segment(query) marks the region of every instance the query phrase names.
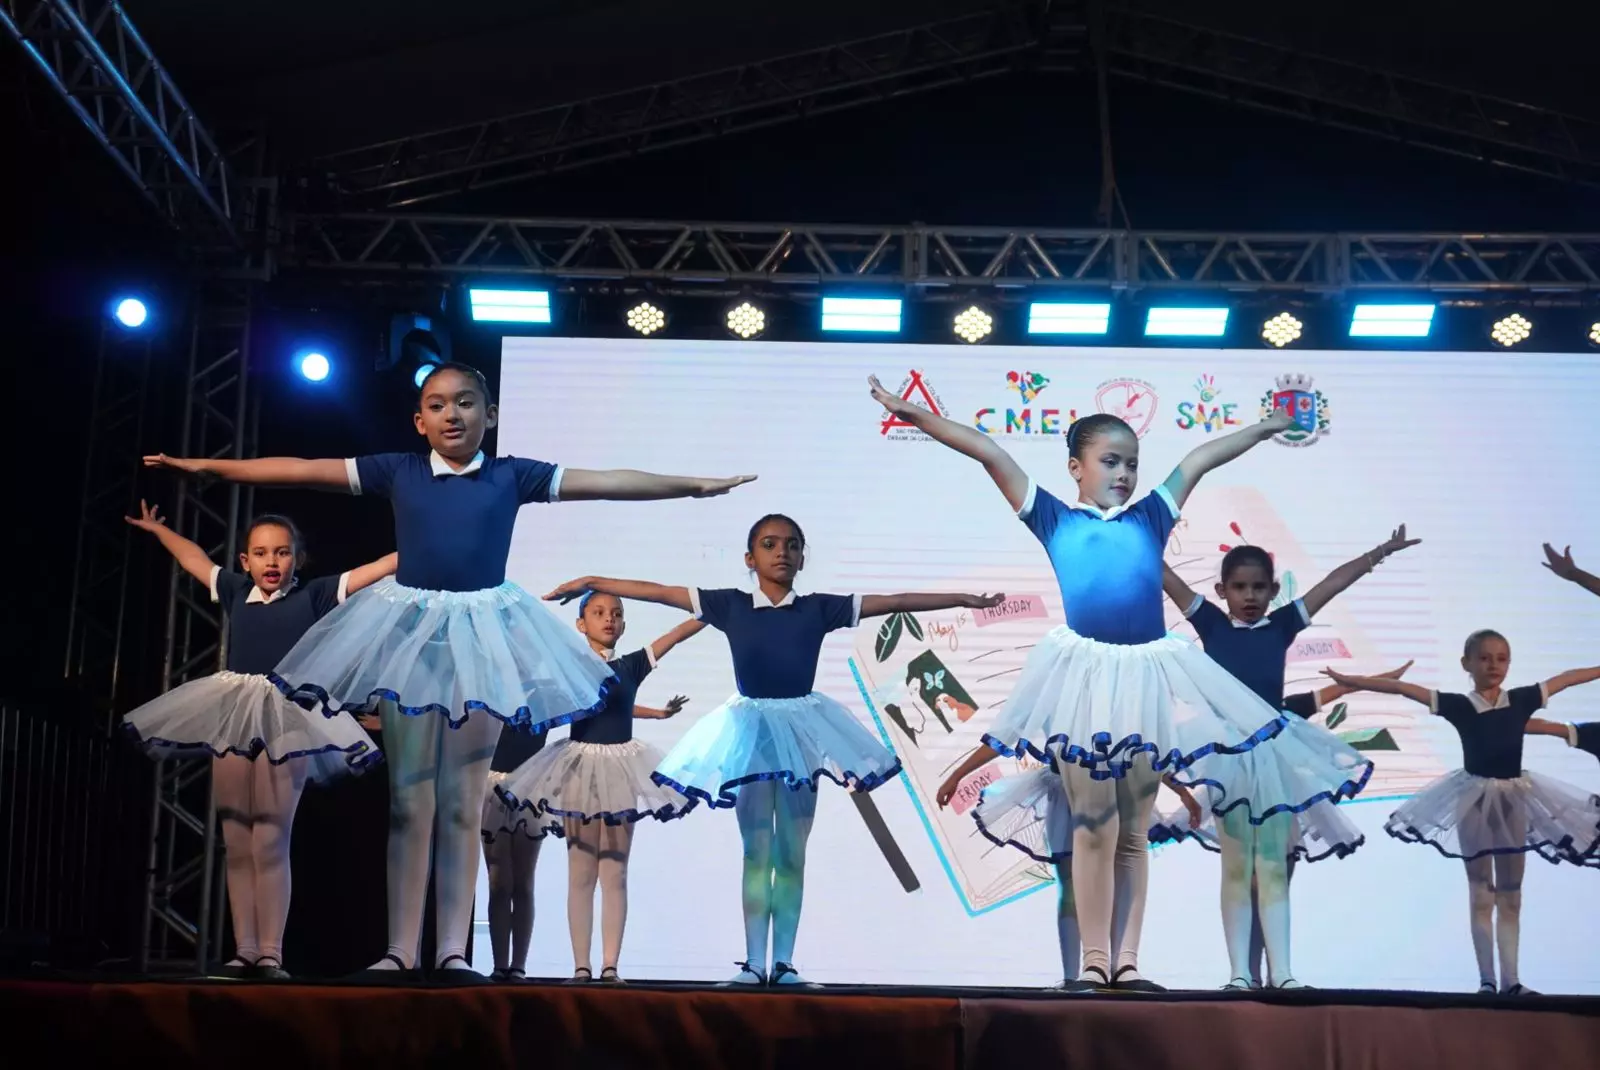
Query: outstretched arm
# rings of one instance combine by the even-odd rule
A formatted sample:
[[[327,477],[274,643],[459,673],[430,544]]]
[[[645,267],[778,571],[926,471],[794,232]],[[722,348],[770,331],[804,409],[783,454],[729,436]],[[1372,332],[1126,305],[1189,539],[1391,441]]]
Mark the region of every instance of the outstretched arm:
[[[247,484],[304,487],[349,493],[351,488],[345,460],[339,459],[259,458],[242,460],[198,458],[176,458],[159,454],[144,456],[144,466],[165,468],[189,474],[210,476],[227,481]]]
[[[617,597],[658,603],[680,609],[686,612],[693,612],[693,605],[688,587],[672,587],[650,582],[587,576],[560,585],[544,596],[544,600],[555,601],[565,604],[590,592],[609,594]]]
[[[1001,756],[999,752],[987,746],[980,746],[969,754],[947,777],[942,783],[936,793],[936,804],[943,809],[948,805],[964,779],[979,768]]]
[[[562,501],[593,500],[634,501],[657,500],[691,497],[700,498],[722,495],[736,487],[755,480],[756,475],[716,478],[670,476],[625,469],[603,470],[564,469],[561,476],[559,495]]]
[[[981,463],[1013,509],[1020,510],[1025,503],[1029,478],[1008,452],[987,435],[910,403],[885,389],[874,375],[869,378],[872,397],[895,417],[921,430],[935,440]]]
[[[348,571],[345,589],[347,595],[352,594],[384,578],[394,574],[398,566],[398,553],[391,553],[379,559]]]
[[[1318,709],[1361,689],[1360,688],[1335,683],[1315,691],[1315,697]],[[1399,680],[1415,661],[1409,660],[1405,664],[1395,669],[1376,675],[1380,679]]]
[[[127,523],[154,535],[181,568],[199,582],[209,585],[212,573],[216,565],[199,545],[171,530],[157,508],[141,500],[140,505],[141,513],[139,517],[125,517]]]
[[[1432,693],[1427,689],[1414,684],[1381,676],[1361,676],[1344,674],[1325,668],[1323,673],[1338,685],[1349,689],[1399,695],[1426,706],[1432,706]]]
[[[1552,698],[1560,692],[1568,688],[1600,679],[1600,666],[1580,669],[1568,670],[1546,680],[1543,685],[1546,699]]]
[[[686,705],[688,700],[686,696],[679,695],[670,699],[665,708],[654,708],[635,704],[632,716],[637,719],[668,719],[680,712]]]
[[[1270,416],[1251,427],[1207,441],[1193,450],[1181,460],[1164,484],[1174,503],[1181,509],[1195,486],[1203,475],[1239,457],[1252,448],[1294,425],[1293,419],[1285,409],[1275,409]]]
[[[1524,727],[1525,734],[1554,736],[1561,739],[1573,747],[1577,747],[1579,738],[1577,725],[1551,721],[1539,718],[1531,718]]]
[[[1547,543],[1542,546],[1548,560],[1542,563],[1560,578],[1574,583],[1593,594],[1600,595],[1600,577],[1584,570],[1575,565],[1568,545],[1560,555],[1556,553],[1551,545]]]
[[[1407,539],[1406,528],[1403,524],[1393,531],[1390,538],[1373,549],[1336,568],[1306,593],[1302,600],[1308,615],[1313,616],[1334,597],[1349,587],[1357,580],[1369,573],[1389,556],[1401,550],[1419,544],[1421,539]]]
[[[1170,566],[1163,562],[1163,589],[1168,598],[1183,612],[1187,613],[1196,596],[1196,592],[1186,584]]]
[[[889,614],[896,612],[926,612],[957,608],[989,608],[1000,604],[1005,598],[1004,594],[983,595],[920,593],[908,593],[891,595],[862,595],[860,614],[862,618]]]
[[[650,652],[653,660],[658,661],[680,643],[696,635],[708,625],[702,620],[692,618],[680,623],[650,644]]]

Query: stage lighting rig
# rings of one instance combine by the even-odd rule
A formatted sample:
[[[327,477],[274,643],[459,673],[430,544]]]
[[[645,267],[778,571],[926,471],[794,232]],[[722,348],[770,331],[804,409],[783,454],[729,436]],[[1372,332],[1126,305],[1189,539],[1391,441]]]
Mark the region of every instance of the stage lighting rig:
[[[747,300],[728,309],[725,316],[726,327],[730,333],[743,340],[749,340],[762,334],[766,326],[766,315],[763,310]]]
[[[993,329],[993,318],[981,308],[975,305],[969,307],[955,316],[952,323],[954,333],[968,343],[978,343],[990,336]]]
[[[1261,337],[1271,345],[1280,349],[1300,339],[1303,332],[1303,323],[1289,312],[1283,312],[1265,321],[1262,328]]]
[[[639,334],[647,337],[665,328],[667,323],[665,311],[647,301],[641,301],[626,312],[626,324]]]
[[[142,300],[134,297],[123,297],[113,303],[112,314],[114,318],[122,327],[133,330],[143,327],[148,319],[148,308]]]
[[[1493,341],[1504,347],[1509,348],[1526,340],[1532,333],[1532,323],[1519,313],[1514,313],[1496,321],[1490,331],[1490,336]]]

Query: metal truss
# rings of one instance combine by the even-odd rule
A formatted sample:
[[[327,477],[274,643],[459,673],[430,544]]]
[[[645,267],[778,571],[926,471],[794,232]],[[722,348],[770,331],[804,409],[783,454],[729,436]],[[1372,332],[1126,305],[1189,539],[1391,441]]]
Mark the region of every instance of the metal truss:
[[[227,160],[120,5],[112,0],[0,0],[0,24],[19,44],[72,111],[171,227],[209,243],[237,244],[235,177]]]
[[[1600,234],[1463,234],[1329,233],[1271,234],[967,227],[752,224],[577,220],[360,213],[289,216],[281,258],[285,268],[371,277],[426,276],[443,279],[625,280],[662,286],[768,286],[807,289],[850,284],[926,288],[988,288],[1017,297],[1075,290],[1275,291],[1326,294],[1387,290],[1447,293],[1593,293],[1600,290]]]
[[[68,631],[63,676],[78,681],[84,695],[103,719],[101,728],[109,733],[114,721],[120,678],[123,628],[128,606],[130,530],[124,519],[137,505],[138,457],[144,445],[152,342],[149,333],[124,331],[108,320],[101,331],[85,435],[85,463],[79,509],[75,563],[68,605]]]
[[[157,787],[153,802],[144,930],[138,960],[139,971],[187,966],[202,972],[222,947],[223,895],[209,759],[158,762]],[[184,456],[236,459],[255,455],[258,413],[249,382],[250,329],[255,283],[215,279],[203,285],[194,313],[181,442]],[[220,609],[173,564],[169,591],[163,690],[216,671],[226,662],[226,636]],[[252,507],[252,490],[236,484],[182,480],[173,512],[173,528],[202,546],[215,561],[228,562],[236,555],[239,528]]]

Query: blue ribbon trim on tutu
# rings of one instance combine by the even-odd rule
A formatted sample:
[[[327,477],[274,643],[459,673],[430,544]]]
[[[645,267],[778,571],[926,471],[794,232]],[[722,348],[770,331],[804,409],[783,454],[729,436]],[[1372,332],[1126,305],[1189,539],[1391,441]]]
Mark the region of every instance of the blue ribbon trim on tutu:
[[[987,839],[998,846],[1014,848],[1024,853],[1027,857],[1042,863],[1059,865],[1069,863],[1072,853],[1070,849],[1058,854],[1048,855],[1040,855],[1026,845],[1014,839],[1002,838],[989,830],[975,806],[972,815],[979,832]]]
[[[1221,845],[1213,836],[1187,828],[1166,823],[1157,823],[1152,826],[1147,835],[1152,846],[1160,846],[1192,840],[1209,852],[1221,854]],[[1334,844],[1322,853],[1313,855],[1303,842],[1294,846],[1287,856],[1288,860],[1308,864],[1330,859],[1342,859],[1352,854],[1367,841],[1363,834],[1352,842]]]
[[[1289,723],[1292,715],[1281,714],[1238,744],[1210,743],[1187,755],[1175,749],[1160,758],[1158,744],[1145,742],[1140,734],[1134,733],[1112,745],[1110,732],[1096,733],[1091,739],[1092,751],[1074,743],[1066,733],[1055,734],[1045,739],[1042,750],[1032,741],[1022,737],[1012,746],[987,733],[982,738],[983,743],[1007,757],[1018,758],[1025,753],[1039,762],[1059,771],[1061,761],[1087,768],[1092,779],[1122,779],[1141,755],[1151,755],[1151,768],[1158,773],[1176,773],[1213,754],[1236,755],[1245,753],[1280,734]]]
[[[529,811],[536,816],[547,815],[563,819],[572,819],[588,824],[598,820],[612,827],[635,823],[648,818],[664,822],[684,817],[698,805],[698,799],[688,797],[684,806],[669,803],[655,810],[643,811],[633,808],[617,811],[603,811],[592,813],[565,809],[552,805],[548,798],[542,798],[537,801],[522,800],[497,784],[493,789],[501,804],[514,811]],[[562,827],[561,823],[548,823],[544,827],[553,831]]]
[[[657,772],[650,774],[657,785],[669,787],[694,800],[703,801],[713,809],[735,807],[737,798],[735,789],[751,783],[766,781],[778,781],[791,790],[818,790],[821,778],[826,778],[841,786],[861,792],[869,792],[898,777],[902,771],[902,764],[897,757],[892,766],[881,773],[870,773],[863,776],[846,769],[842,778],[825,769],[815,769],[809,777],[799,777],[790,769],[748,775],[737,779],[723,782],[715,796],[701,788],[680,783]]]
[[[1323,791],[1298,804],[1282,803],[1274,805],[1258,816],[1250,799],[1239,799],[1224,806],[1218,805],[1211,808],[1212,813],[1220,818],[1240,806],[1245,807],[1250,823],[1259,826],[1274,816],[1285,813],[1298,815],[1321,802],[1326,801],[1336,804],[1340,801],[1353,798],[1365,788],[1374,770],[1374,763],[1369,759],[1362,763],[1360,778],[1352,780],[1348,779],[1334,789]],[[1183,781],[1186,787],[1204,786],[1215,790],[1220,797],[1226,797],[1226,791],[1220,783],[1208,778],[1198,778],[1191,781]]]
[[[175,751],[188,756],[198,757],[203,753],[215,758],[238,756],[253,761],[267,752],[268,742],[257,736],[244,746],[232,745],[219,749],[209,744],[171,740],[160,737],[146,737],[140,734],[134,725],[124,722],[118,726],[120,732],[144,748]],[[347,748],[331,744],[320,747],[293,751],[275,758],[267,753],[268,764],[279,766],[297,760],[335,753],[345,755],[350,772],[358,774],[385,760],[382,752],[364,741]]]
[[[560,839],[564,834],[562,829],[552,826],[547,827],[520,817],[513,825],[502,825],[496,829],[480,828],[481,841],[486,844],[494,844],[498,836],[505,835],[512,836],[521,835],[530,840],[536,842],[548,836]]]
[[[1391,822],[1385,824],[1385,831],[1391,836],[1403,842],[1430,846],[1447,858],[1469,861],[1479,858],[1532,852],[1552,864],[1567,863],[1587,868],[1600,868],[1600,826],[1597,826],[1597,839],[1586,851],[1578,851],[1573,836],[1568,835],[1559,840],[1546,840],[1510,847],[1491,848],[1468,855],[1449,850],[1434,839],[1426,836],[1412,826],[1397,826]]]
[[[612,676],[602,682],[598,700],[592,706],[535,723],[530,706],[521,706],[509,716],[476,699],[464,701],[462,714],[457,718],[451,709],[439,703],[411,706],[403,703],[398,692],[385,688],[373,689],[363,702],[334,705],[328,692],[317,684],[291,685],[275,673],[269,673],[268,678],[288,699],[308,709],[319,704],[323,714],[330,718],[346,713],[368,712],[381,700],[392,702],[404,716],[418,716],[434,713],[444,716],[450,729],[459,729],[473,712],[485,713],[498,719],[508,726],[538,734],[587,718],[601,711],[607,703],[616,677]]]

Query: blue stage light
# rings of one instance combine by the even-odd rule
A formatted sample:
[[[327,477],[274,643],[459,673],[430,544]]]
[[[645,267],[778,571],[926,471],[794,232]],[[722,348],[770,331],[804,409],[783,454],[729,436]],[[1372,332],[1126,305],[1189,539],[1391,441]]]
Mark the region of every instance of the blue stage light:
[[[312,382],[321,382],[327,379],[331,371],[331,364],[327,357],[319,352],[312,351],[304,354],[298,358],[298,369],[303,378]]]
[[[825,297],[822,300],[821,329],[827,331],[883,333],[897,333],[901,328],[902,301],[897,299]]]
[[[414,385],[420,390],[427,379],[438,366],[432,363],[424,363],[419,365],[414,375]]]
[[[1388,338],[1421,338],[1429,336],[1436,306],[1432,304],[1388,304],[1384,305],[1357,305],[1354,309],[1349,331],[1349,337]]]
[[[547,324],[552,323],[550,293],[545,290],[473,289],[468,290],[472,320],[479,322],[501,322]]]
[[[136,329],[142,327],[148,320],[148,309],[144,302],[136,298],[126,297],[115,301],[113,312],[115,319],[123,326],[130,329]]]
[[[1145,336],[1186,337],[1220,337],[1225,334],[1230,310],[1225,307],[1153,307],[1148,309]]]
[[[1034,302],[1029,306],[1028,334],[1087,334],[1104,335],[1109,329],[1110,303],[1076,303]]]

